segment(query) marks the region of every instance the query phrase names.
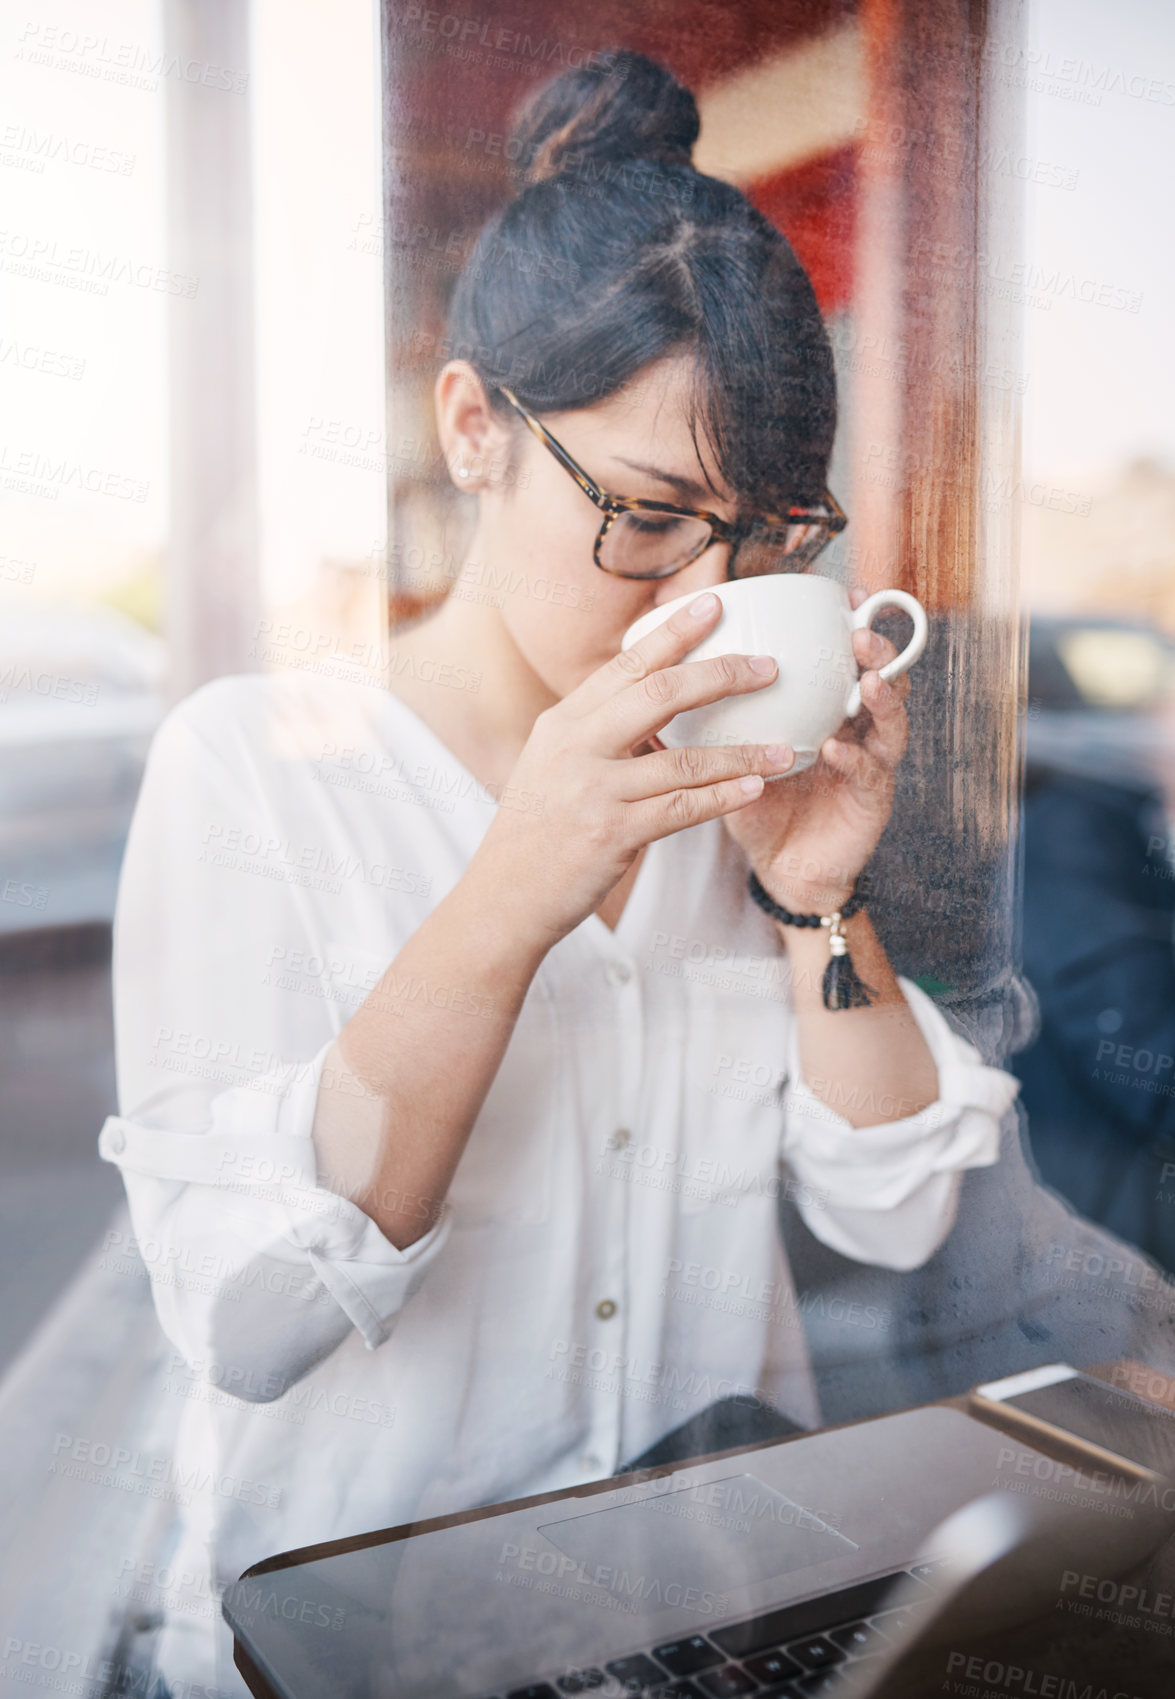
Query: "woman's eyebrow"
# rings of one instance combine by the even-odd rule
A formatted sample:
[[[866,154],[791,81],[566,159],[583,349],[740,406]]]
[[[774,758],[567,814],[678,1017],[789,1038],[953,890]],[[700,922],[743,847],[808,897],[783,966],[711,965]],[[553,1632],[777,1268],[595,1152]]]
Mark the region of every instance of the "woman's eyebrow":
[[[616,461],[630,469],[661,482],[673,488],[681,495],[695,501],[700,500],[703,504],[715,498],[715,492],[708,490],[695,481],[681,476],[669,473],[659,468],[621,456],[613,456]]]

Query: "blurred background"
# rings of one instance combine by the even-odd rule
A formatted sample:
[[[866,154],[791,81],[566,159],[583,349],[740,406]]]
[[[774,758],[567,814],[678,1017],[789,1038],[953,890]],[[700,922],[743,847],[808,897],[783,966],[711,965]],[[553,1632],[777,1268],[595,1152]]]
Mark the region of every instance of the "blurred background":
[[[1175,967],[1171,964],[1175,868],[1175,322],[1168,303],[1175,233],[1160,201],[1175,138],[1175,17],[1161,0],[1040,0],[982,12],[817,0],[692,5],[670,17],[653,1],[592,11],[455,2],[452,10],[350,0],[106,0],[35,0],[0,23],[0,1251],[0,1412],[11,1434],[38,1430],[85,1391],[85,1363],[149,1361],[146,1289],[126,1240],[118,1174],[97,1160],[95,1136],[115,1103],[109,980],[110,932],[121,851],[151,733],[169,704],[220,673],[385,662],[396,630],[453,581],[468,515],[436,467],[428,410],[450,288],[477,227],[510,190],[502,139],[521,94],[579,50],[618,42],[661,54],[697,93],[704,123],[696,164],[737,180],[791,238],[813,278],[834,339],[845,403],[832,484],[853,522],[822,572],[917,588],[947,634],[939,655],[961,704],[937,742],[911,757],[912,783],[939,786],[945,841],[969,847],[934,876],[966,949],[941,942],[926,984],[971,1013],[1018,997],[1015,1027],[1037,1161],[1048,1183],[1175,1267]],[[16,1527],[44,1497],[44,1472],[29,1484],[15,1439],[2,1465]],[[966,499],[926,517],[926,496],[974,440]],[[91,1644],[126,1630],[126,1611],[95,1595]],[[925,219],[892,251],[898,193]],[[58,1503],[63,1539],[88,1512],[77,1491]],[[137,1432],[133,1376],[109,1419]],[[959,118],[951,89],[982,101]],[[926,954],[908,926],[897,951]],[[144,1506],[121,1506],[140,1533]]]

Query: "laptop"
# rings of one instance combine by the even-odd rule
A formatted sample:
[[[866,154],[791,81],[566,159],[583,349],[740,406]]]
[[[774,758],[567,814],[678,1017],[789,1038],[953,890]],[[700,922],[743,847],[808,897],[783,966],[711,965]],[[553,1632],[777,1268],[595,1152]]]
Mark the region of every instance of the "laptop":
[[[919,1658],[942,1674],[970,1636],[1055,1606],[1067,1576],[1093,1567],[1100,1578],[1130,1572],[1172,1532],[1175,1494],[1153,1470],[1123,1458],[1120,1469],[1083,1472],[1079,1458],[1065,1462],[957,1407],[935,1405],[514,1503],[289,1553],[255,1566],[226,1592],[222,1609],[236,1637],[236,1661],[254,1693],[272,1699],[552,1699],[580,1693],[653,1699],[832,1699],[912,1693]]]

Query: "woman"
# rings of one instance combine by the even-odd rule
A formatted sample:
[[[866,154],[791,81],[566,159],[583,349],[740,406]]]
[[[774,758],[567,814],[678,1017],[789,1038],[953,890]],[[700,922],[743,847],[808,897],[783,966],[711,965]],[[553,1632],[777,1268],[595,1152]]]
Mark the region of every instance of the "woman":
[[[238,1691],[212,1596],[246,1566],[273,1551],[611,1474],[723,1397],[751,1395],[802,1427],[820,1419],[777,1215],[786,1188],[819,1238],[850,1257],[903,1269],[922,1264],[950,1231],[962,1169],[992,1163],[1015,1084],[955,1035],[926,996],[892,972],[863,907],[844,926],[868,1006],[824,1008],[825,931],[784,926],[749,899],[748,872],[787,912],[828,914],[845,905],[884,828],[906,735],[905,684],[880,681],[890,644],[859,633],[866,732],[829,739],[817,768],[792,778],[785,748],[664,750],[657,735],[676,711],[771,683],[767,657],[688,658],[719,611],[707,588],[746,571],[804,569],[833,530],[825,477],[836,412],[830,352],[809,284],[785,240],[731,187],[692,171],[697,114],[691,95],[648,59],[620,53],[607,71],[569,73],[538,94],[517,131],[522,192],[485,231],[458,288],[436,399],[439,438],[456,486],[475,495],[478,516],[457,585],[508,584],[500,599],[460,594],[393,642],[392,686],[305,672],[218,680],[173,711],[154,744],[126,857],[115,956],[121,1114],[103,1129],[102,1152],[121,1166],[184,1408],[176,1458],[184,1527],[160,1661],[166,1677]],[[623,655],[620,637],[641,612],[692,590],[692,604]],[[594,487],[661,506],[617,515]],[[754,522],[795,508],[805,515],[783,530]]]

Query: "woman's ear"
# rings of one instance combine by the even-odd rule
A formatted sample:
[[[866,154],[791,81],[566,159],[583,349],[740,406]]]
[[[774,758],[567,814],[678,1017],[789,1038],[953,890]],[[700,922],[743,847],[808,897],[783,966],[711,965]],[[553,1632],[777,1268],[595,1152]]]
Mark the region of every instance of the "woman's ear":
[[[502,467],[507,463],[510,433],[493,410],[485,385],[474,367],[464,359],[446,362],[437,378],[434,392],[438,433],[443,453],[455,486],[465,492],[483,489],[500,480]]]

